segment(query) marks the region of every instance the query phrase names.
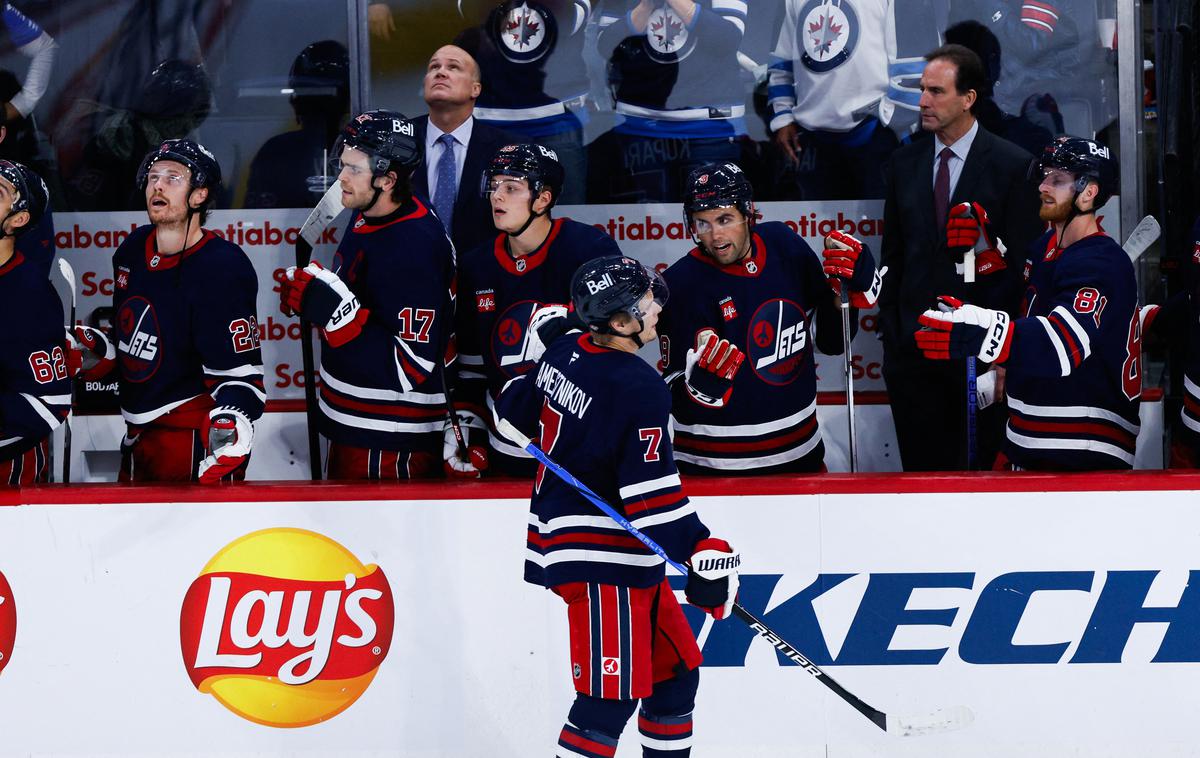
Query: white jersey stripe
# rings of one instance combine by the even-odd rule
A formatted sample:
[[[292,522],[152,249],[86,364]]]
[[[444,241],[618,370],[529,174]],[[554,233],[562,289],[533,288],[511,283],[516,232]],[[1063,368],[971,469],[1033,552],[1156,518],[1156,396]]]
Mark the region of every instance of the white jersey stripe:
[[[342,394],[362,399],[392,402],[401,402],[424,405],[439,405],[445,403],[445,396],[441,393],[403,393],[392,390],[360,387],[338,379],[330,374],[326,369],[322,368],[321,372],[321,380],[332,389]]]
[[[1013,396],[1009,395],[1008,400],[1010,409],[1034,417],[1063,418],[1100,419],[1116,425],[1136,436],[1139,430],[1139,425],[1131,423],[1115,413],[1099,408],[1084,406],[1038,406],[1026,403]]]
[[[616,564],[640,567],[653,567],[663,563],[662,558],[655,554],[630,554],[596,550],[576,549],[555,550],[545,555],[540,554],[533,550],[527,548],[526,555],[526,560],[544,568],[554,564],[578,561]]]
[[[260,376],[264,376],[264,366],[260,364],[256,365],[247,364],[230,369],[214,369],[206,366],[202,366],[204,373],[214,376],[227,376],[231,377]]]
[[[756,469],[790,462],[803,457],[813,450],[823,440],[819,433],[814,435],[802,445],[790,450],[768,456],[756,458],[716,458],[689,454],[678,449],[674,450],[674,457],[680,461],[711,468],[737,470]]]
[[[1018,446],[1027,449],[1076,450],[1102,453],[1123,461],[1127,464],[1132,465],[1134,460],[1134,455],[1112,444],[1094,440],[1081,439],[1047,438],[1034,438],[1015,433],[1010,425],[1007,429],[1007,438]]]
[[[1062,306],[1058,306],[1051,312],[1058,314],[1067,324],[1075,335],[1081,346],[1083,354],[1083,359],[1086,359],[1092,352],[1089,336],[1072,313]]]
[[[674,431],[688,433],[698,436],[729,437],[742,436],[752,436],[759,437],[776,431],[789,430],[805,422],[812,414],[816,412],[817,404],[815,400],[804,409],[787,417],[771,421],[744,425],[680,424],[672,418]]]
[[[141,413],[132,413],[122,408],[122,416],[128,423],[136,425],[142,425],[147,424],[171,411],[200,396],[200,395],[190,397],[176,401],[152,410]]]
[[[1035,318],[1043,327],[1047,333],[1051,345],[1054,349],[1057,355],[1059,361],[1061,376],[1069,376],[1071,367],[1064,347],[1059,336],[1056,332],[1054,328],[1045,317],[1039,316]]]
[[[681,487],[681,481],[678,474],[671,474],[660,478],[641,482],[633,484],[620,488],[619,495],[622,500],[628,499],[636,496],[672,487]]]
[[[323,397],[318,396],[318,404],[322,412],[333,421],[354,428],[386,432],[410,433],[441,432],[445,422],[441,419],[428,422],[409,422],[389,421],[348,414],[335,410],[328,405]]]

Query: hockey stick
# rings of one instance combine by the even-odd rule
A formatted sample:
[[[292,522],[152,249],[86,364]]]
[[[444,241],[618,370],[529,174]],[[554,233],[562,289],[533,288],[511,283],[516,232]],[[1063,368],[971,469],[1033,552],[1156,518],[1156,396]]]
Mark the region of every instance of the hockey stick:
[[[840,280],[840,290],[844,356],[844,364],[847,402],[849,467],[850,473],[857,473],[858,465],[854,408],[853,368],[852,363],[852,344],[849,295],[847,284],[844,280]]]
[[[1160,225],[1152,215],[1145,215],[1129,235],[1122,247],[1130,258],[1131,262],[1136,263],[1146,251],[1159,237],[1161,233]]]
[[[73,411],[75,382],[71,377],[70,394],[70,404],[67,416],[64,422],[64,434],[62,480],[63,484],[70,484],[72,450],[72,434],[71,415]],[[74,331],[76,320],[76,280],[73,268],[69,262],[60,256],[58,260],[59,269],[68,286],[71,299],[68,330]]]
[[[977,365],[975,356],[967,356],[966,361],[967,409],[967,470],[975,470],[978,464],[977,427],[978,406],[977,385]],[[976,251],[988,249],[982,220],[976,217],[972,206],[968,206],[966,216],[976,221],[979,229],[979,236],[974,246],[964,253],[963,274],[965,284],[975,283],[976,269]]]
[[[973,713],[965,706],[957,706],[924,714],[903,715],[887,714],[872,707],[846,689],[798,650],[736,602],[732,613],[786,657],[812,675],[878,727],[891,734],[902,736],[917,736],[960,729],[973,722]],[[687,568],[669,558],[662,547],[635,527],[614,508],[571,474],[551,460],[540,448],[505,419],[497,418],[497,430],[515,444],[519,445],[562,480],[594,504],[669,565],[684,575],[688,574]]]
[[[315,362],[310,323],[298,312],[301,329],[300,335],[305,386],[305,394],[308,446],[310,461],[310,475],[313,482],[322,479],[321,457],[317,427],[317,402],[315,382]],[[340,184],[335,182],[325,193],[302,226],[295,245],[296,265],[298,269],[303,268],[310,262],[314,245],[318,242],[328,225],[342,210]]]

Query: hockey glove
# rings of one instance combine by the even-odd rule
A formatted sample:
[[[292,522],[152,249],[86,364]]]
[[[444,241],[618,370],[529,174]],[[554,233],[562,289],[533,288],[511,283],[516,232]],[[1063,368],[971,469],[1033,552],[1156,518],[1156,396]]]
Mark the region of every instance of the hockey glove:
[[[1013,333],[1011,317],[1003,311],[986,309],[971,305],[949,296],[939,296],[938,301],[938,310],[926,310],[917,320],[924,327],[917,331],[916,340],[919,348],[929,359],[949,359],[973,356],[990,363],[1002,363],[1008,358]]]
[[[304,268],[289,267],[285,273],[285,281],[281,289],[281,298],[284,311],[300,314],[306,319],[321,328],[326,341],[333,347],[339,347],[358,336],[369,315],[369,310],[361,306],[358,299],[337,275],[324,268],[318,262],[311,262]]]
[[[466,459],[458,443],[453,426],[448,419],[445,423],[443,437],[443,456],[446,475],[452,478],[479,478],[488,465],[488,453],[484,442],[487,432],[486,424],[478,415],[470,411],[460,410],[457,414],[460,430],[464,438]]]
[[[840,294],[843,281],[850,296],[850,305],[859,308],[870,308],[876,303],[882,284],[882,274],[876,268],[875,262],[868,245],[851,236],[835,230],[824,238],[823,269],[834,292]]]
[[[533,361],[539,360],[548,346],[558,338],[568,333],[582,331],[584,326],[576,314],[565,305],[555,304],[547,304],[533,311],[526,332],[527,347],[524,354]]]
[[[979,203],[969,203],[963,202],[951,208],[948,215],[946,234],[948,248],[955,256],[955,261],[961,261],[964,253],[972,249],[976,250],[975,263],[976,275],[985,276],[1005,270],[1007,266],[994,238],[990,231],[987,213]],[[983,244],[979,244],[982,238]]]
[[[249,458],[253,435],[253,425],[249,418],[239,410],[230,406],[223,406],[210,411],[207,427],[207,435],[209,455],[202,460],[199,467],[199,481],[203,484],[211,484],[219,482],[222,478],[232,473]]]
[[[114,368],[116,355],[115,347],[101,330],[83,326],[76,326],[72,329],[66,329],[68,376],[73,377],[79,376],[88,381],[97,380],[107,375]]]
[[[723,407],[731,395],[735,376],[744,359],[744,353],[726,339],[721,339],[712,329],[705,329],[698,332],[696,346],[687,352],[684,374],[686,386],[691,397],[700,404],[715,408]]]
[[[728,617],[736,600],[739,586],[738,571],[741,556],[725,540],[707,538],[697,543],[690,560],[685,594],[687,601],[709,613],[718,621]]]

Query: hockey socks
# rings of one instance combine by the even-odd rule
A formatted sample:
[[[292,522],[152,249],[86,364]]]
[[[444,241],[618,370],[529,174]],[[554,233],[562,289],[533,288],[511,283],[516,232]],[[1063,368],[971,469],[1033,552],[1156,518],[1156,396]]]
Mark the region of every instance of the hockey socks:
[[[593,730],[583,730],[567,722],[561,731],[556,752],[556,758],[614,758],[618,740]]]
[[[652,716],[643,709],[639,713],[638,723],[644,758],[686,758],[690,755],[693,725],[692,716],[690,712],[683,716],[670,717],[664,716]]]

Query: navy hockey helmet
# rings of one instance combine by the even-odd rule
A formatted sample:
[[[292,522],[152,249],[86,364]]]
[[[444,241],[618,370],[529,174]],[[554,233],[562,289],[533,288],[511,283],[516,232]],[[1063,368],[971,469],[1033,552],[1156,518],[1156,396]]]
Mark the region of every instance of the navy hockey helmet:
[[[373,176],[380,177],[393,170],[402,179],[408,178],[421,161],[414,124],[400,112],[385,110],[372,110],[363,113],[350,120],[343,129],[334,147],[333,155],[340,156],[344,147],[350,147],[369,155]]]
[[[191,171],[191,185],[192,189],[205,188],[213,189],[221,184],[221,170],[213,153],[199,143],[189,139],[170,139],[161,143],[159,147],[148,154],[143,161],[137,173],[136,183],[139,190],[145,190],[150,170],[155,163],[165,160],[181,163]],[[210,192],[209,200],[214,199],[214,193]]]
[[[203,65],[190,63],[177,59],[168,59],[157,64],[148,76],[134,106],[135,112],[144,117],[154,119],[167,119],[184,118],[198,124],[208,116],[212,102],[212,88],[211,81]]]
[[[621,256],[606,256],[594,259],[580,266],[572,277],[571,296],[574,308],[579,317],[593,332],[610,333],[609,319],[622,313],[628,314],[641,324],[645,314],[638,305],[647,292],[652,292],[654,300],[661,306],[667,302],[669,290],[661,275],[632,258]]]
[[[753,187],[740,167],[731,162],[706,164],[692,171],[686,183],[683,205],[686,226],[690,231],[693,225],[693,215],[699,211],[728,207],[735,207],[752,222],[755,218],[753,203]]]
[[[1075,194],[1082,192],[1091,180],[1099,186],[1093,208],[1099,209],[1117,190],[1118,178],[1118,168],[1109,148],[1093,140],[1062,135],[1046,146],[1041,155],[1033,164],[1033,179],[1040,180],[1049,169],[1060,169],[1071,173],[1075,178]]]
[[[296,58],[291,66],[288,81],[293,107],[305,114],[317,115],[327,113],[340,115],[349,109],[349,58],[347,49],[343,44],[334,40],[324,40],[307,45]]]
[[[49,201],[48,189],[43,179],[35,172],[23,164],[6,160],[0,160],[0,176],[14,187],[15,195],[9,213],[9,217],[22,211],[28,212],[30,218],[26,224],[15,232],[15,236],[19,236],[23,233],[37,226],[46,211]]]
[[[495,153],[483,175],[482,193],[486,196],[490,188],[491,179],[498,175],[526,179],[529,185],[532,198],[536,199],[543,190],[549,190],[551,194],[550,208],[554,205],[561,193],[565,178],[565,172],[554,150],[535,144],[510,144],[502,147]]]

